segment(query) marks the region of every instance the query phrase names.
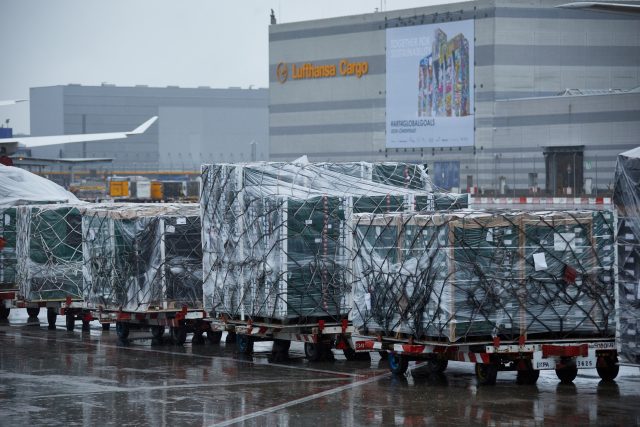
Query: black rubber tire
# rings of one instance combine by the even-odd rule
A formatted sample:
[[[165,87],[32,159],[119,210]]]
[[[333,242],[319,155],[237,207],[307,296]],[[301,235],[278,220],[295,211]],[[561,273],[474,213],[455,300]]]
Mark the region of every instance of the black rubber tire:
[[[271,354],[269,361],[273,363],[277,363],[284,362],[290,357],[288,355],[291,343],[291,342],[287,340],[276,339],[273,343]]]
[[[39,314],[40,310],[40,307],[29,307],[25,310],[27,310],[28,317],[33,318],[37,318]]]
[[[316,362],[322,360],[324,352],[321,344],[317,343],[305,343],[304,346],[305,355],[308,360],[312,362]]]
[[[389,352],[387,357],[388,361],[389,369],[394,375],[404,375],[408,368],[408,359],[404,356],[400,354],[396,354],[391,352]]]
[[[432,374],[439,374],[444,372],[448,366],[448,359],[427,359],[423,365],[426,372]]]
[[[105,331],[109,331],[110,329],[111,324],[109,323],[102,323],[101,326],[102,326],[102,330]]]
[[[205,343],[205,339],[203,335],[204,333],[201,331],[196,331],[198,332],[194,332],[192,338],[192,342],[191,340],[192,345],[204,345]]]
[[[130,331],[129,325],[127,323],[123,322],[116,322],[116,333],[118,337],[122,340],[126,340],[128,338]]]
[[[86,320],[82,320],[82,330],[85,331],[89,331],[90,329],[90,321]]]
[[[7,321],[10,313],[10,308],[5,307],[1,301],[0,303],[0,320]]]
[[[526,369],[518,370],[517,373],[516,383],[520,385],[532,385],[536,384],[540,374],[540,370],[534,370],[531,361],[525,361]]]
[[[246,335],[240,334],[236,334],[236,338],[237,352],[241,354],[250,355],[253,353],[253,345],[254,343],[252,337]]]
[[[225,339],[225,343],[228,344],[234,344],[237,342],[236,333],[234,332],[227,332],[226,338]]]
[[[70,332],[74,330],[75,326],[75,315],[69,314],[65,315],[66,330]]]
[[[186,327],[182,326],[178,326],[180,327],[171,327],[170,330],[172,340],[175,345],[183,345],[186,341],[187,335],[187,331]]]
[[[151,333],[153,338],[160,339],[164,335],[165,331],[165,326],[161,325],[154,325],[152,326],[151,327]]]
[[[371,361],[371,357],[369,352],[357,352],[350,347],[348,347],[343,349],[343,353],[345,357],[348,361]]]
[[[221,340],[222,336],[222,331],[214,331],[210,330],[206,332],[206,334],[208,341],[212,344],[219,344]]]
[[[617,376],[619,372],[619,366],[617,357],[611,357],[606,356],[599,358],[597,366],[601,364],[605,366],[598,366],[596,367],[598,374],[602,380],[607,381],[613,381]]]
[[[574,366],[567,366],[559,369],[555,369],[556,374],[562,384],[569,384],[573,382],[577,375],[578,369]]]
[[[475,367],[475,371],[478,385],[495,385],[497,377],[498,367],[496,364],[490,364],[476,363]]]
[[[52,330],[54,330],[56,327],[57,315],[57,311],[53,308],[49,308],[47,311],[47,316],[48,328]]]

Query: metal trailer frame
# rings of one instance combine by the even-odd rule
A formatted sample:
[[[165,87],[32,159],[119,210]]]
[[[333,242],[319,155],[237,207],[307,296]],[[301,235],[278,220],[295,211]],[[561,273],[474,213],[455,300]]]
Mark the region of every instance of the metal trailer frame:
[[[612,380],[617,376],[619,368],[617,356],[618,352],[615,338],[584,338],[553,340],[538,339],[529,341],[523,340],[502,342],[497,336],[492,342],[484,341],[453,344],[442,342],[418,340],[353,334],[351,338],[351,344],[357,353],[376,351],[389,358],[389,370],[398,376],[406,373],[409,361],[422,361],[428,373],[444,373],[449,361],[474,363],[478,385],[491,385],[495,384],[498,371],[518,371],[518,384],[536,384],[540,370],[554,370],[562,383],[570,383],[575,379],[578,369],[596,368],[600,377],[605,380]]]
[[[58,315],[65,316],[67,330],[72,332],[75,328],[75,321],[82,321],[82,330],[88,330],[90,322],[94,319],[89,308],[82,300],[74,299],[69,295],[64,299],[57,299],[32,301],[21,299],[18,295],[18,291],[12,292],[8,292],[0,293],[0,304],[4,298],[5,307],[10,308],[25,308],[30,318],[37,318],[42,307],[47,309],[47,320],[49,329],[55,329]]]
[[[270,362],[279,362],[288,359],[288,352],[291,342],[299,342],[304,343],[306,359],[313,362],[332,358],[332,349],[342,349],[347,360],[361,360],[364,355],[357,354],[350,345],[350,338],[355,329],[346,318],[339,322],[320,319],[315,322],[311,321],[304,323],[284,323],[267,319],[260,321],[231,319],[226,317],[205,319],[210,325],[211,331],[227,332],[227,342],[233,342],[237,344],[239,354],[252,355],[254,342],[263,341],[274,341]],[[364,357],[368,359],[370,354],[366,353]]]
[[[204,344],[204,333],[210,342],[215,343],[220,342],[221,332],[217,333],[211,329],[209,323],[204,321],[205,313],[202,309],[190,309],[184,306],[180,309],[152,309],[144,311],[112,310],[94,307],[90,309],[92,316],[102,324],[104,330],[109,329],[109,325],[114,324],[118,338],[124,341],[128,340],[131,330],[139,330],[150,331],[153,339],[162,340],[167,327],[169,327],[170,337],[173,343],[177,345],[182,345],[186,342],[187,334],[193,333],[192,344]]]

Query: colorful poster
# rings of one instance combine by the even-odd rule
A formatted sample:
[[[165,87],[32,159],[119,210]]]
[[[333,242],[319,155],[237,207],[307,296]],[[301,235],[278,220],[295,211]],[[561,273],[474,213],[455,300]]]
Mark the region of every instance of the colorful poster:
[[[473,75],[474,51],[473,47],[474,33],[474,20],[462,21],[386,29],[386,147],[391,148],[440,147],[470,146],[474,145],[474,82]]]

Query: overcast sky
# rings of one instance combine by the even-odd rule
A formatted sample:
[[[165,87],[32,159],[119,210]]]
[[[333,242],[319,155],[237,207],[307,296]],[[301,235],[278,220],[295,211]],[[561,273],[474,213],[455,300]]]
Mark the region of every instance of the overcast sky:
[[[392,10],[454,2],[450,0],[325,0],[321,1],[295,0],[236,0],[230,1],[196,0],[0,0],[0,35],[1,45],[0,100],[29,98],[29,88],[74,83],[86,85],[98,85],[105,82],[123,86],[142,84],[157,87],[176,85],[183,87],[208,86],[221,89],[231,86],[250,87],[268,87],[268,32],[270,9],[274,9],[279,23],[301,21],[372,12],[376,9]],[[15,133],[29,133],[29,103],[0,108],[0,122],[9,119]]]

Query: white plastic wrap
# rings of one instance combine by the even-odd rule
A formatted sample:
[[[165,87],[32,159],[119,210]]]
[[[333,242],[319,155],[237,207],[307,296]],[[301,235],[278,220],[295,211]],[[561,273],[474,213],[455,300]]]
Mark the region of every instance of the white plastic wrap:
[[[20,168],[0,165],[0,209],[20,205],[42,203],[81,203],[73,194],[51,181]]]
[[[202,308],[202,257],[199,209],[197,204],[124,204],[88,205],[80,208],[82,216],[83,250],[84,300],[92,307],[109,310],[121,310],[139,312],[163,309]]]

